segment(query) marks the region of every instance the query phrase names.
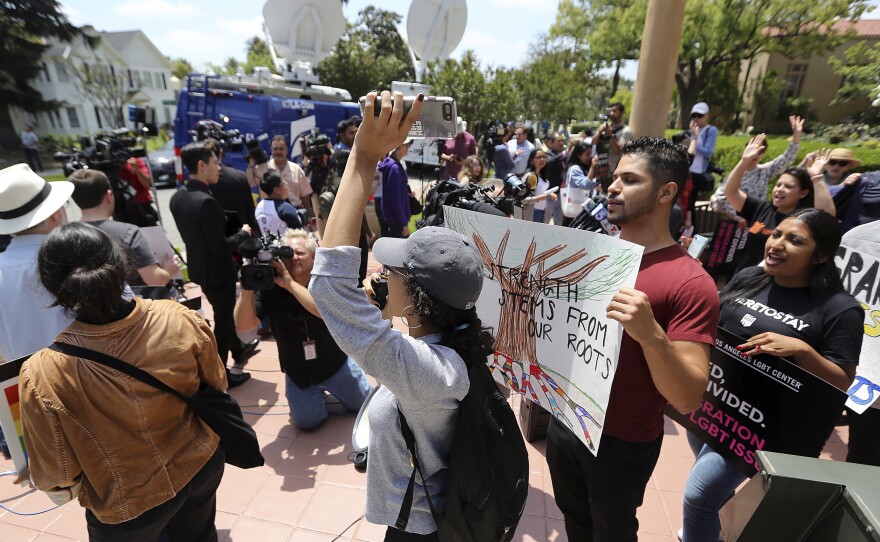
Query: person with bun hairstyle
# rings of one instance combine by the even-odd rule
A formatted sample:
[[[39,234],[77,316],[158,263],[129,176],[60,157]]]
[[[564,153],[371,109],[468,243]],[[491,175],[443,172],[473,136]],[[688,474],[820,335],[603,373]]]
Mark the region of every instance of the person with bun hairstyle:
[[[483,284],[482,261],[474,245],[464,236],[444,228],[428,227],[418,230],[407,239],[382,238],[375,242],[372,253],[387,273],[387,303],[381,312],[357,287],[359,255],[357,245],[361,211],[368,200],[376,163],[404,141],[423,104],[424,96],[420,94],[407,115],[403,116],[403,94],[382,92],[380,113],[374,117],[375,92],[367,95],[364,119],[356,136],[322,242],[316,256],[309,290],[323,319],[340,348],[383,384],[373,397],[368,411],[370,427],[366,508],[365,516],[369,522],[388,526],[385,541],[438,540],[435,523],[420,478],[416,477],[411,513],[404,529],[395,527],[413,467],[398,421],[398,408],[402,411],[416,439],[421,469],[434,506],[441,514],[445,507],[446,470],[459,403],[469,391],[468,366],[484,363],[492,348],[493,336],[476,315],[475,305]],[[408,335],[393,328],[389,319],[398,316],[409,330]]]
[[[22,365],[19,382],[22,428],[28,455],[31,482],[59,505],[77,497],[85,509],[90,541],[156,541],[163,533],[171,542],[216,541],[215,517],[216,491],[224,472],[224,454],[217,435],[181,399],[96,362],[46,348],[33,355]],[[83,347],[115,357],[153,375],[182,394],[193,397],[203,383],[221,391],[227,388],[226,374],[210,327],[197,313],[174,301],[127,298],[123,293],[130,264],[124,250],[99,229],[86,223],[71,223],[54,230],[43,243],[38,258],[40,281],[59,306],[76,319],[56,337],[55,342]]]

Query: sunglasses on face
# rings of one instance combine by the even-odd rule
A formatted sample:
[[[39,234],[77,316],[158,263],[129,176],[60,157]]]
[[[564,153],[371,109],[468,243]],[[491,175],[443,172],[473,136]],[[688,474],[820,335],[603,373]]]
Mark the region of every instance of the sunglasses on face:
[[[691,116],[692,120],[694,118],[701,118],[705,115],[704,114],[696,113],[692,113]]]
[[[833,159],[828,161],[828,165],[833,166],[844,166],[844,167],[850,164],[850,161],[846,160],[841,160]]]

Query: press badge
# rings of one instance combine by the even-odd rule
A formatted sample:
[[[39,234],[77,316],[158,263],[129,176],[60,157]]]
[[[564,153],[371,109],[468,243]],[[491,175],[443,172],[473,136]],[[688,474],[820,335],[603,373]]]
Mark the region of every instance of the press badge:
[[[307,340],[303,342],[304,355],[306,360],[313,360],[317,358],[317,354],[316,350],[315,341]]]

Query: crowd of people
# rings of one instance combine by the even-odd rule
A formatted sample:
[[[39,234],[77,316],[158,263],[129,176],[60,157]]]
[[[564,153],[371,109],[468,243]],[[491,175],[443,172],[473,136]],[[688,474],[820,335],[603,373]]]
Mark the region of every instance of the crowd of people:
[[[187,144],[180,153],[189,181],[170,199],[172,216],[185,244],[188,273],[213,308],[213,327],[196,313],[148,288],[167,284],[181,267],[176,257],[157,261],[138,226],[113,220],[114,193],[106,174],[90,169],[76,171],[65,181],[47,183],[25,163],[0,170],[0,234],[13,234],[12,244],[0,256],[0,362],[31,355],[20,371],[21,414],[30,471],[18,474],[60,503],[78,498],[84,508],[91,540],[215,540],[215,494],[223,474],[224,452],[216,434],[181,401],[101,365],[51,347],[53,342],[91,349],[145,370],[189,397],[205,384],[220,391],[247,383],[246,367],[262,336],[274,335],[292,422],[302,429],[318,428],[331,413],[326,394],[338,399],[340,412],[357,413],[371,394],[366,520],[388,527],[385,541],[439,540],[433,509],[442,510],[457,407],[468,392],[468,371],[492,353],[492,330],[484,327],[475,309],[483,284],[482,259],[468,238],[441,227],[408,231],[414,207],[405,160],[411,142],[407,132],[422,108],[421,94],[407,113],[400,95],[367,96],[364,116],[340,121],[335,144],[317,158],[341,177],[331,210],[323,209],[309,163],[291,162],[286,137],[274,136],[266,162],[251,160],[245,173],[223,165],[223,145],[211,139]],[[563,198],[605,195],[608,221],[620,229],[620,238],[645,248],[634,287],[616,292],[605,315],[625,329],[598,454],[592,454],[567,426],[552,418],[547,435],[547,457],[554,493],[570,540],[637,540],[637,512],[660,453],[666,404],[686,413],[699,408],[709,379],[709,357],[719,326],[745,339],[738,347],[745,355],[769,354],[784,357],[843,391],[852,383],[861,350],[863,310],[842,284],[833,260],[845,233],[874,253],[880,195],[879,175],[850,173],[860,163],[849,148],[821,150],[792,168],[802,138],[803,119],[791,117],[792,140],[785,153],[761,164],[768,144],[763,133],[749,140],[738,163],[715,191],[711,169],[719,130],[709,123],[709,105],[695,104],[689,133],[681,140],[633,136],[622,103],[611,104],[598,131],[575,136],[551,131],[538,140],[527,126],[509,124],[485,164],[464,121],[442,150],[443,176],[465,186],[515,174],[531,189],[521,200],[523,219],[566,227],[577,215]],[[745,478],[730,461],[689,433],[695,461],[684,491],[682,541],[717,541],[720,510]],[[722,288],[687,250],[696,195],[703,192],[721,217],[748,229],[747,245],[736,275]],[[238,289],[244,243],[271,234],[282,247],[270,261],[273,283],[262,290]],[[876,412],[851,416],[849,460],[880,466]],[[367,242],[372,236],[364,212],[372,197],[381,231],[372,251],[383,271],[366,277]],[[138,202],[151,204],[137,159],[125,165]],[[403,418],[415,437],[423,479],[414,481],[411,453],[400,427]],[[807,322],[797,329],[752,309],[756,303]],[[70,198],[82,209],[82,221],[68,224],[65,207]],[[381,304],[376,284],[387,286],[387,301]],[[399,318],[408,332],[393,328],[391,318]],[[367,374],[382,383],[374,391]]]

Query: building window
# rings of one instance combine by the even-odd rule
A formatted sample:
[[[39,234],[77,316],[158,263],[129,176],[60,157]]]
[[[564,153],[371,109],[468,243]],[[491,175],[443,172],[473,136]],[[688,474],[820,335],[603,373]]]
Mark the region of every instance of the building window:
[[[59,82],[70,82],[70,76],[68,71],[67,66],[64,62],[55,62],[55,68],[56,72]]]
[[[143,86],[146,88],[152,88],[153,86],[152,81],[153,81],[151,72],[145,71],[143,73]]]
[[[173,120],[170,113],[170,108],[166,106],[162,109],[164,109],[164,114],[166,123],[172,123]]]
[[[45,82],[51,82],[50,76],[49,75],[48,66],[46,62],[42,62],[41,65],[42,66],[42,70],[45,80]]]
[[[81,127],[79,118],[78,113],[75,107],[67,107],[66,110],[69,124],[71,129],[77,129]]]
[[[98,126],[99,129],[103,129],[100,110],[97,106],[94,106],[94,110]]]
[[[161,75],[162,75],[162,88],[163,90],[167,90],[167,85],[164,71]]]
[[[129,88],[133,88],[134,86],[132,75],[132,71],[129,69],[127,69],[127,76],[129,87]]]
[[[57,128],[56,127],[55,121],[52,112],[47,112],[49,113],[45,113],[45,115],[48,121],[48,125],[53,129]]]
[[[162,88],[162,79],[159,72],[156,72],[152,75],[154,75],[155,88],[160,89]]]
[[[790,63],[787,68],[784,77],[786,84],[783,90],[782,99],[791,98],[795,98],[800,96],[807,71],[808,63]]]

